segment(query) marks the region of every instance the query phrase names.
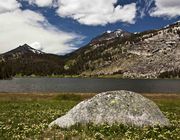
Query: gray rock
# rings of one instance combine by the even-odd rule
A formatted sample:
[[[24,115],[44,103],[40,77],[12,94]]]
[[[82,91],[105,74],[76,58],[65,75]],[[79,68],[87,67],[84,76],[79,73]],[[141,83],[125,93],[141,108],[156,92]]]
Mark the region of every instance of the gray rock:
[[[94,76],[113,75],[117,75],[123,78],[128,78],[135,79],[139,78],[141,79],[152,78],[150,79],[159,78],[175,78],[180,77],[180,22],[176,22],[176,23],[164,28],[139,33],[131,34],[127,35],[123,32],[119,34],[118,38],[114,38],[115,32],[109,33],[111,34],[106,33],[97,38],[93,41],[88,44],[83,48],[70,55],[68,60],[66,63],[70,72],[75,70],[83,76]],[[79,64],[81,66],[79,70],[78,68]]]
[[[67,114],[63,116],[52,122],[49,126],[57,125],[62,128],[67,128],[78,123],[85,124],[89,123],[100,124],[106,123],[111,125],[112,124],[116,123],[128,125],[143,126],[151,126],[158,125],[163,126],[168,125],[170,124],[168,120],[162,113],[158,107],[155,103],[139,94],[133,92],[127,91],[122,91],[112,91],[101,93],[88,100],[83,101],[70,110]]]

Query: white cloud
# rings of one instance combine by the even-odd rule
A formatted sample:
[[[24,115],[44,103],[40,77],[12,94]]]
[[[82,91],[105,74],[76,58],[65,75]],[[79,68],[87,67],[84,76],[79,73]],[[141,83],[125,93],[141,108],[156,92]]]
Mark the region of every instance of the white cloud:
[[[149,13],[149,9],[150,11],[152,4],[153,6],[154,0],[137,0],[137,4],[138,14],[140,15],[137,15],[141,18],[144,18],[142,17],[146,16],[147,13]]]
[[[166,17],[171,18],[175,17],[180,16],[180,0],[155,0],[155,4],[156,6],[150,13],[151,16],[160,17]]]
[[[20,6],[20,4],[15,0],[3,0],[5,1],[1,0],[0,3],[0,13],[4,13],[5,12],[14,10],[19,8]]]
[[[54,5],[53,4],[53,0],[27,0],[25,1],[29,1],[30,4],[35,4],[40,7],[46,7]]]
[[[67,17],[72,18],[82,24],[91,25],[105,25],[109,23],[114,23],[120,21],[120,22],[133,23],[136,16],[136,4],[134,3],[128,4],[123,6],[119,5],[115,6],[116,3],[117,5],[117,0],[59,0],[59,8],[57,11],[58,15],[62,17]]]
[[[43,52],[51,53],[55,53],[62,54],[67,53],[75,49],[75,48],[71,46],[70,42],[75,39],[80,38],[77,34],[64,32],[57,29],[48,23],[44,17],[42,15],[29,10],[25,10],[23,11],[19,9],[17,10],[0,14],[0,53],[2,53],[8,51],[26,43],[30,45],[30,44],[34,44],[34,47],[37,47],[37,49],[41,48]],[[36,44],[39,43],[39,45]]]
[[[29,44],[32,48],[36,48],[38,50],[43,50],[42,46],[40,42],[34,42],[30,44]]]

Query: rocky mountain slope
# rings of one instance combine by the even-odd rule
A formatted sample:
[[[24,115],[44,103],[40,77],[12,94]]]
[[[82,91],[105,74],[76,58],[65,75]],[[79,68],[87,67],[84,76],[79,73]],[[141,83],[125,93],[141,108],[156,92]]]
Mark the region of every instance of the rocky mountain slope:
[[[10,55],[8,56],[17,55],[21,55],[29,53],[40,54],[45,54],[45,53],[39,50],[37,50],[33,48],[26,44],[22,45],[24,46],[20,46],[17,48],[3,54],[5,56]]]
[[[108,31],[97,37],[93,39],[92,38],[91,44],[98,44],[99,42],[106,41],[112,41],[113,39],[125,37],[131,36],[131,33],[130,33],[126,31],[120,30],[122,29],[118,29],[114,31]]]
[[[83,75],[108,75],[119,74],[123,76],[121,77],[128,78],[167,78],[180,76],[180,22],[178,22],[173,24],[157,30],[148,31],[140,33],[133,34],[123,31],[122,35],[116,36],[116,31],[112,32],[108,32],[98,37],[93,40],[86,46],[78,50],[67,56],[68,58],[65,67],[66,70],[72,73],[75,73]]]
[[[32,75],[32,74],[39,75],[43,76],[56,74],[61,75],[63,74],[68,75],[72,75],[76,74],[84,76],[114,75],[119,75],[123,78],[171,78],[180,77],[180,22],[176,22],[161,29],[154,30],[138,33],[131,33],[124,31],[120,29],[113,31],[108,31],[97,37],[93,39],[90,43],[83,47],[69,54],[62,56],[47,54],[41,51],[32,48],[26,44],[6,53],[0,55],[0,67],[2,66],[1,63],[3,63],[3,67],[7,65],[9,70],[11,66],[13,74]],[[5,71],[4,69],[1,70]]]

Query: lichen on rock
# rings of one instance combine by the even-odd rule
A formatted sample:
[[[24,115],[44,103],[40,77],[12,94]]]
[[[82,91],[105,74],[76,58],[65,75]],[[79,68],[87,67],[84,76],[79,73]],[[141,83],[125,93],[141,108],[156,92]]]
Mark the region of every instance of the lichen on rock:
[[[102,124],[106,123],[111,125],[112,124],[116,123],[128,125],[139,126],[152,126],[156,125],[165,126],[170,125],[169,121],[163,114],[155,103],[139,94],[133,92],[121,90],[122,91],[110,91],[98,94],[92,98],[88,100],[83,101],[70,110],[67,114],[59,118],[52,122],[49,126],[57,125],[62,128],[67,128],[78,123],[83,124],[93,123],[96,124]]]

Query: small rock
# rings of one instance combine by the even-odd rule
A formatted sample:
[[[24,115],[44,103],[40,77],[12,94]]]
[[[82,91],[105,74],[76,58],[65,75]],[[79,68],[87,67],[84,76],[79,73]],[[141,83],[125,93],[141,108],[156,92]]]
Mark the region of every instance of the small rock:
[[[92,98],[88,100],[83,101],[70,110],[67,114],[63,116],[52,122],[49,126],[52,127],[53,125],[57,125],[62,128],[68,128],[78,123],[83,124],[92,123],[97,124],[101,124],[106,123],[111,125],[112,124],[116,123],[128,125],[139,126],[152,126],[156,125],[165,126],[170,125],[169,121],[166,118],[155,103],[139,94],[133,92],[127,91],[121,90],[123,91],[111,91],[98,94]]]

